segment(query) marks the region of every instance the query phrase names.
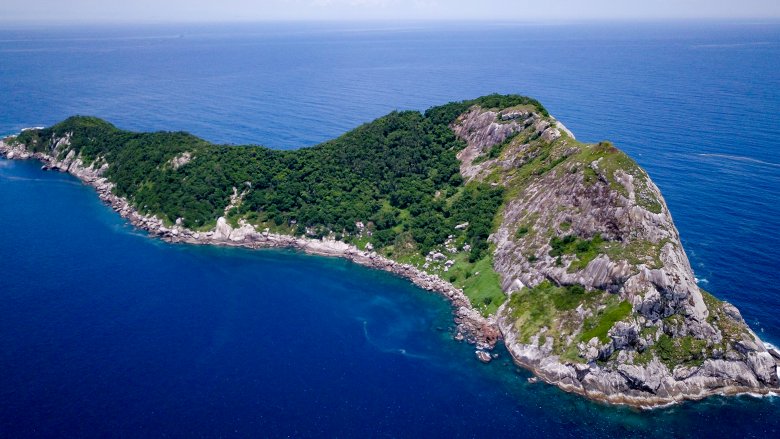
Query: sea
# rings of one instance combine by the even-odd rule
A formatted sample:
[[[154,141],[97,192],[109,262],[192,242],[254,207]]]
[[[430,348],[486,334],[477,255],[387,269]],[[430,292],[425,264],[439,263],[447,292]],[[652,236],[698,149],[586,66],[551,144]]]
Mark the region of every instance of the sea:
[[[651,410],[606,406],[527,379],[532,375],[514,365],[501,346],[496,360],[486,366],[475,359],[473,346],[453,340],[452,309],[444,299],[391,274],[369,270],[346,261],[273,250],[256,251],[165,244],[135,229],[99,201],[93,190],[68,175],[41,171],[39,163],[0,160],[0,437],[270,437],[398,438],[457,437],[718,437],[780,438],[780,397],[717,397]],[[537,98],[582,141],[611,140],[644,167],[663,192],[701,287],[736,305],[761,339],[780,343],[780,22],[752,21],[550,23],[428,22],[61,25],[6,24],[0,27],[0,134],[11,134],[25,127],[51,125],[73,114],[95,115],[129,130],[184,130],[214,142],[290,149],[313,146],[394,110],[416,110],[496,92],[525,94]]]

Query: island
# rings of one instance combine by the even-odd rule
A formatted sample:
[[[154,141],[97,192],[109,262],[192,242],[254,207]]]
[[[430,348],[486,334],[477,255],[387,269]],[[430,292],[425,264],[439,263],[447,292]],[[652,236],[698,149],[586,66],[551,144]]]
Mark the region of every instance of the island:
[[[475,344],[477,358],[488,363],[495,343],[503,341],[514,360],[544,381],[595,400],[639,407],[651,407],[718,394],[768,394],[780,391],[780,354],[755,336],[736,308],[699,288],[664,199],[645,171],[610,142],[582,143],[535,99],[517,95],[493,95],[431,108],[424,112],[396,111],[317,146],[286,151],[257,146],[216,145],[184,132],[134,133],[94,117],[75,116],[50,127],[28,129],[0,141],[0,154],[9,159],[38,159],[44,168],[68,172],[95,188],[100,197],[134,225],[169,242],[263,248],[292,248],[315,254],[347,258],[359,264],[395,273],[452,301],[458,339]]]

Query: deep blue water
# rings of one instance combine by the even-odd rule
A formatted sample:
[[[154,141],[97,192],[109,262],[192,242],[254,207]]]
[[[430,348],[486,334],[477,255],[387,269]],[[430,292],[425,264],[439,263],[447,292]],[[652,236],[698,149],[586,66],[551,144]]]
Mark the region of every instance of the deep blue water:
[[[474,360],[472,347],[451,340],[451,312],[445,301],[389,274],[370,271],[343,261],[275,251],[249,251],[167,245],[137,233],[71,176],[42,172],[35,163],[0,161],[0,437],[293,436],[367,437],[545,436],[556,437],[654,436],[769,437],[780,435],[780,399],[718,398],[648,412],[598,405],[542,384],[530,384],[505,356],[486,367]],[[780,23],[677,23],[561,25],[451,24],[174,26],[0,29],[0,135],[28,126],[51,124],[73,114],[96,114],[124,128],[143,130],[186,130],[213,141],[291,148],[316,144],[394,109],[416,109],[493,92],[521,93],[537,97],[582,140],[611,139],[640,162],[662,189],[702,286],[737,305],[763,339],[780,342],[780,231]]]

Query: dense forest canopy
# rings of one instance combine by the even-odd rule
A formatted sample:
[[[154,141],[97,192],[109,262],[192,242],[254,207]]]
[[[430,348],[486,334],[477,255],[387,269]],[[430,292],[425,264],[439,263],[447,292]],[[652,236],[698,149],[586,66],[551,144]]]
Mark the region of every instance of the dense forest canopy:
[[[504,108],[517,105],[534,105],[542,115],[548,113],[537,101],[523,96],[491,95],[474,100],[452,103],[427,110],[424,114],[414,111],[395,112],[359,127],[338,138],[313,147],[290,151],[273,150],[262,146],[215,145],[183,132],[135,133],[121,130],[98,118],[77,116],[46,129],[26,131],[17,139],[34,149],[53,148],[48,140],[71,133],[70,148],[88,162],[99,160],[110,164],[106,176],[114,183],[116,193],[129,199],[140,211],[156,214],[169,223],[181,218],[185,226],[196,229],[211,227],[227,208],[235,187],[242,200],[228,215],[232,218],[242,218],[254,224],[285,229],[291,233],[323,236],[328,234],[349,241],[361,223],[370,230],[374,247],[382,247],[402,243],[424,253],[446,240],[458,224],[468,222],[471,226],[461,232],[472,249],[474,259],[478,259],[486,249],[493,218],[502,202],[502,189],[479,183],[463,184],[456,155],[465,145],[456,137],[448,125],[473,105],[489,108]],[[185,166],[174,166],[173,159],[186,153],[191,159]]]

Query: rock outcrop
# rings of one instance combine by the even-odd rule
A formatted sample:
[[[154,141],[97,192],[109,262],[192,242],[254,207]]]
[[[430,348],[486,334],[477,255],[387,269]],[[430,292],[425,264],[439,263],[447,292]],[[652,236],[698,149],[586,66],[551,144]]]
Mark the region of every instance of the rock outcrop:
[[[644,171],[611,144],[585,145],[578,142],[559,122],[532,111],[493,110],[474,107],[453,123],[453,131],[469,145],[458,155],[464,178],[495,181],[514,193],[503,209],[500,226],[490,239],[495,244],[494,268],[501,276],[503,290],[511,297],[498,312],[498,323],[509,351],[518,363],[533,370],[539,377],[564,389],[608,402],[650,406],[711,395],[745,392],[770,393],[779,389],[777,363],[732,305],[721,302],[699,289],[662,195]],[[576,309],[567,309],[543,297],[553,291],[575,291],[582,286],[582,301]],[[503,152],[485,160],[488,151],[503,143]],[[531,316],[530,312],[549,312],[546,320]],[[600,324],[602,333],[592,337],[594,331]]]
[[[178,169],[184,166],[190,162],[193,158],[191,152],[184,152],[171,159],[171,165],[173,169]]]

